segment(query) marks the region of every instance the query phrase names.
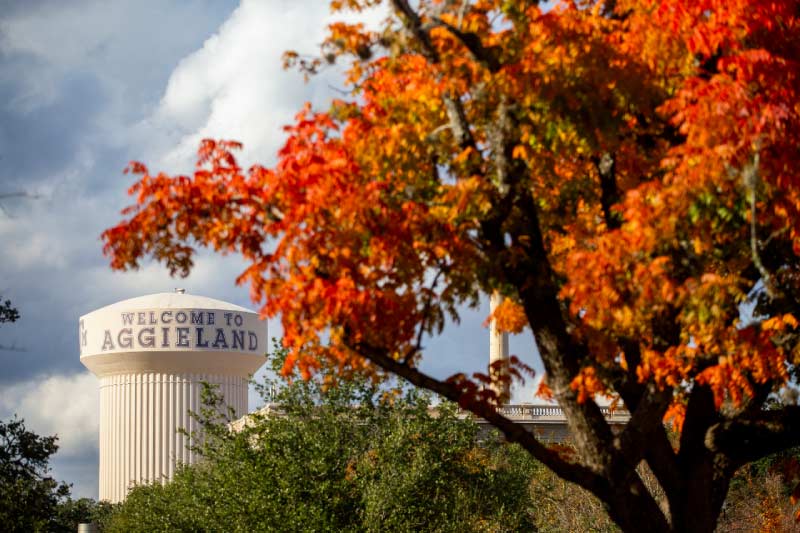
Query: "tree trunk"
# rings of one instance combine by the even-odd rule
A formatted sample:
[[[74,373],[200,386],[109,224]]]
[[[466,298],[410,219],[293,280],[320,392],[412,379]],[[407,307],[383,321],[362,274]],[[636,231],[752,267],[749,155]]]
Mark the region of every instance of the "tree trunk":
[[[670,508],[672,515],[672,530],[676,532],[697,533],[712,533],[715,529],[729,486],[732,473],[729,462],[724,457],[706,452],[703,457],[699,457],[694,461],[683,466],[687,473],[684,493],[672,495]]]

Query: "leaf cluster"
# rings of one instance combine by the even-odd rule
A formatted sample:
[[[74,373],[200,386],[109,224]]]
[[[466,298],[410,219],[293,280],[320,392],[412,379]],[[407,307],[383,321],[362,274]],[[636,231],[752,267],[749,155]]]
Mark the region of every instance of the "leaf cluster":
[[[0,299],[0,323],[10,322],[14,322],[19,319],[20,316],[18,311],[12,304],[10,300],[5,300],[4,302]]]
[[[15,417],[8,421],[0,421],[0,523],[5,532],[74,532],[79,523],[90,521],[106,507],[86,498],[73,500],[70,495],[70,486],[49,476],[49,459],[58,449],[56,436],[41,436],[26,429],[24,421]]]

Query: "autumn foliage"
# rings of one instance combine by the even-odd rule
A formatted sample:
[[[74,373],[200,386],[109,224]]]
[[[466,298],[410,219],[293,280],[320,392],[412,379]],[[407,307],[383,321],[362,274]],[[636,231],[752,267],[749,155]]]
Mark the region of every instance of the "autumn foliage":
[[[188,274],[196,245],[242,255],[249,265],[237,281],[249,285],[265,316],[281,316],[289,355],[286,372],[297,366],[305,376],[331,364],[341,372],[395,373],[457,401],[484,417],[565,478],[595,492],[624,530],[646,523],[657,531],[712,531],[733,472],[744,463],[800,442],[796,405],[764,410],[765,403],[783,387],[798,380],[800,297],[800,10],[795,1],[637,0],[560,2],[546,9],[528,0],[422,1],[391,0],[384,25],[371,31],[360,24],[333,23],[318,59],[287,53],[286,63],[311,75],[331,62],[344,62],[350,96],[321,111],[305,107],[286,129],[287,139],[275,168],[236,166],[237,143],[205,140],[200,147],[198,166],[192,177],[152,174],[138,162],[129,167],[140,179],[129,191],[136,200],[121,224],[104,232],[105,251],[116,269],[136,268],[145,256],[165,262],[172,274]],[[565,409],[576,441],[578,461],[562,458],[493,411],[493,397],[464,375],[440,382],[416,370],[427,336],[436,334],[467,305],[493,290],[507,297],[496,318],[508,332],[531,327],[546,369],[546,389]],[[622,400],[634,416],[621,438],[614,438],[593,400],[598,394]],[[650,465],[668,501],[659,507],[634,470],[642,459]],[[333,10],[362,10],[378,0],[331,1]],[[675,447],[669,442],[662,418],[681,434]],[[523,377],[525,366],[509,368],[509,375]]]

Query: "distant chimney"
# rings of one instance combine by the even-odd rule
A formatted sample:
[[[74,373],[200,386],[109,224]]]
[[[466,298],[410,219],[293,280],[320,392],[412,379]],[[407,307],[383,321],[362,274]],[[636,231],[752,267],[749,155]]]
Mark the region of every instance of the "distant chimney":
[[[492,318],[490,325],[490,340],[489,361],[490,365],[498,361],[505,361],[507,364],[509,357],[508,334],[498,330],[496,319]],[[508,403],[510,399],[510,383],[503,384],[499,384],[493,388],[498,395],[502,404]],[[503,297],[496,291],[491,294],[490,301],[490,308],[492,315],[498,307],[503,302]]]

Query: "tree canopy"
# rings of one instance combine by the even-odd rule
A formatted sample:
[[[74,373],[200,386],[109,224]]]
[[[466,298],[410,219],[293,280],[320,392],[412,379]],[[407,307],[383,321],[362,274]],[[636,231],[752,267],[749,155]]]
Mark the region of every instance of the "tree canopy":
[[[332,23],[318,59],[287,52],[286,63],[312,75],[329,62],[345,62],[348,96],[319,111],[306,106],[286,129],[287,140],[274,167],[239,168],[233,153],[240,145],[229,141],[202,141],[197,169],[191,177],[153,174],[140,162],[129,167],[140,178],[129,191],[137,202],[124,211],[125,219],[102,235],[113,269],[136,268],[144,256],[163,261],[173,274],[188,274],[197,245],[239,254],[249,263],[237,282],[248,283],[265,316],[280,316],[289,353],[284,372],[298,368],[306,377],[328,365],[348,373],[395,373],[453,400],[486,419],[562,477],[583,486],[604,501],[613,519],[626,531],[713,531],[734,471],[743,464],[800,442],[800,406],[764,407],[772,394],[800,379],[797,326],[800,315],[800,189],[797,176],[800,140],[800,22],[796,1],[572,0],[545,7],[531,0],[333,0],[332,10],[358,10],[384,3],[390,15],[377,30],[350,21]],[[507,297],[494,316],[505,331],[532,330],[547,375],[540,393],[554,397],[565,411],[577,451],[565,458],[495,411],[497,399],[486,381],[522,378],[529,369],[516,359],[500,372],[438,380],[418,370],[426,336],[439,334],[448,319],[458,322],[460,308],[495,290]],[[623,401],[633,418],[621,435],[613,435],[594,399],[598,394]],[[645,460],[665,492],[666,504],[659,506],[635,470]],[[673,446],[661,420],[668,420],[681,436]]]
[[[0,323],[10,322],[14,322],[19,319],[20,316],[18,311],[12,304],[10,300],[2,301],[0,298]]]
[[[6,532],[39,532],[64,533],[76,531],[78,523],[89,521],[95,513],[102,511],[93,500],[82,498],[74,501],[70,496],[70,486],[64,482],[59,483],[49,475],[49,459],[58,449],[56,436],[41,436],[26,429],[24,421],[15,417],[8,421],[0,421],[0,522]]]

